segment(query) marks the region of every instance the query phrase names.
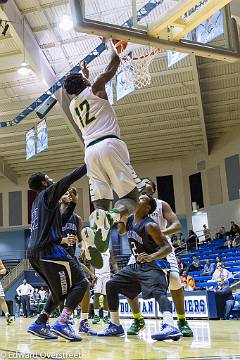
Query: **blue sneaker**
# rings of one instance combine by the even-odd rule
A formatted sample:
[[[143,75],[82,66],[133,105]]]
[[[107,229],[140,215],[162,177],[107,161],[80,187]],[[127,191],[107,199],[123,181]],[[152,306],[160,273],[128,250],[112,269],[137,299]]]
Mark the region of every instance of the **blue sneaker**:
[[[34,323],[31,324],[28,329],[27,332],[37,336],[45,339],[49,339],[53,340],[58,338],[59,337],[55,335],[50,332],[50,326],[46,324],[38,324],[34,322]]]
[[[124,335],[124,330],[122,326],[123,325],[119,325],[119,326],[110,322],[109,326],[102,332],[100,332],[96,335],[101,336],[120,336]]]
[[[154,334],[150,337],[154,340],[161,341],[169,339],[175,340],[179,340],[182,335],[182,333],[176,328],[172,326],[167,324],[163,324],[161,327],[160,332],[156,334]]]
[[[82,339],[80,336],[76,335],[74,330],[71,325],[67,324],[69,323],[63,324],[62,324],[58,321],[51,327],[51,331],[60,336],[68,340],[73,341],[81,341]]]
[[[91,336],[97,336],[97,331],[91,328],[89,324],[87,319],[83,320],[80,321],[79,329],[79,333],[84,333]]]

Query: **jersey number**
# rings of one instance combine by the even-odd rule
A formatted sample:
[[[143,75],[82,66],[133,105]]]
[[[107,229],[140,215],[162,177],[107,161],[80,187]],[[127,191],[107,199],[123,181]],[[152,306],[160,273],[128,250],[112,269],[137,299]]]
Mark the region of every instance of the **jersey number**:
[[[86,100],[84,100],[84,101],[80,103],[79,107],[77,107],[76,106],[75,111],[78,117],[83,128],[85,127],[93,121],[97,119],[93,116],[94,117],[90,117],[90,106],[88,101]],[[82,117],[80,112],[82,111],[85,110],[85,118]]]
[[[138,254],[136,250],[137,250],[137,248],[135,242],[131,242],[131,249],[134,256],[138,256]]]

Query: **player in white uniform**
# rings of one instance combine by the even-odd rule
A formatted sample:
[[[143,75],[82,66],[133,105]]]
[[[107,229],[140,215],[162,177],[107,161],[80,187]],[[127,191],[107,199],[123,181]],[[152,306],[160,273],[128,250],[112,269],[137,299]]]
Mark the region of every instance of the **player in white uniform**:
[[[2,288],[1,280],[0,282],[0,306],[5,315],[5,317],[8,325],[9,324],[13,321],[12,320],[11,315],[10,315],[7,304],[5,300],[5,296],[3,286]],[[1,259],[0,260],[0,277],[1,279],[1,275],[5,275],[6,273],[6,269]]]
[[[94,315],[93,324],[100,322],[99,305],[99,299],[100,295],[103,295],[104,299],[103,308],[103,320],[105,323],[109,323],[108,311],[108,307],[106,293],[106,285],[107,281],[109,281],[111,277],[110,264],[110,253],[109,248],[106,252],[102,253],[103,263],[103,267],[100,269],[96,269],[95,271],[95,275],[97,279],[96,286],[95,284],[94,291]]]
[[[130,158],[126,144],[120,138],[120,132],[115,112],[112,106],[109,102],[105,88],[106,83],[114,77],[120,63],[120,59],[116,51],[112,50],[111,59],[105,71],[91,85],[87,78],[89,74],[86,64],[82,64],[82,71],[85,76],[80,73],[74,73],[69,75],[65,80],[64,87],[69,95],[74,95],[70,105],[70,110],[74,120],[81,130],[85,146],[85,162],[87,166],[87,173],[89,178],[91,199],[96,209],[91,217],[90,226],[95,225],[97,229],[95,233],[89,228],[84,228],[82,236],[84,241],[88,243],[88,248],[91,254],[91,247],[97,247],[100,252],[105,252],[108,247],[108,234],[111,224],[115,221],[119,221],[120,217],[127,215],[134,210],[139,196],[138,188],[145,186],[138,177],[130,164]],[[114,208],[107,216],[106,211],[108,211],[113,198],[113,189],[117,194],[119,199],[116,203]]]
[[[178,317],[178,326],[184,337],[192,337],[193,333],[186,320],[185,314],[184,303],[184,290],[181,281],[177,262],[175,254],[173,247],[172,248],[172,252],[166,257],[171,266],[169,282],[169,286]],[[154,221],[158,224],[160,228],[162,233],[166,236],[168,240],[171,245],[171,239],[169,235],[179,232],[182,228],[180,223],[176,215],[172,210],[169,204],[164,201],[155,198],[156,204],[157,205],[156,209],[151,216]],[[128,331],[128,334],[132,334],[136,333],[144,326],[144,322],[140,314],[138,303],[138,299],[132,300],[128,299],[136,319]],[[145,179],[146,186],[144,191],[149,195],[153,195],[156,190],[156,186],[154,182],[149,179]],[[130,257],[130,263],[134,262],[134,258]]]

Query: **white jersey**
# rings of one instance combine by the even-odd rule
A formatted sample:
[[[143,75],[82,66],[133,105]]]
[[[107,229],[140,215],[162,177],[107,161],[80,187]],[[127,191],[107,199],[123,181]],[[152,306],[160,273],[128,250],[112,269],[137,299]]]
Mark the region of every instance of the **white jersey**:
[[[101,253],[103,260],[103,267],[100,269],[95,269],[95,274],[97,277],[106,276],[110,276],[110,252],[109,250],[105,251],[107,252]]]
[[[157,206],[155,211],[151,214],[151,218],[158,224],[161,230],[165,230],[167,227],[167,220],[164,218],[163,213],[162,206],[163,202],[160,200],[156,198],[155,199]]]
[[[86,88],[70,102],[70,110],[74,120],[80,129],[81,130],[85,145],[86,146],[91,142],[101,137],[108,135],[112,135],[120,137],[120,132],[115,112],[109,101],[101,98],[93,94],[91,86]]]

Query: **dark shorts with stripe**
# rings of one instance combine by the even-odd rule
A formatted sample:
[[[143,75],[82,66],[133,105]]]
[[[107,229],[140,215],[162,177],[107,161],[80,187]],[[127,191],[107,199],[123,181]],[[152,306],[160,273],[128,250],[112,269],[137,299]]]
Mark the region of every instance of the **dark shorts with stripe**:
[[[86,281],[86,276],[82,269],[82,268],[76,257],[72,257],[62,246],[58,245],[53,245],[45,249],[41,250],[28,251],[28,257],[31,264],[34,270],[42,277],[49,287],[55,301],[60,302],[64,300],[73,286],[80,284],[83,280]]]
[[[118,289],[120,293],[131,299],[133,299],[141,293],[144,299],[148,299],[154,297],[159,292],[167,295],[168,283],[168,279],[169,271],[160,269],[157,265],[149,263],[143,264],[132,264],[125,267],[119,272],[110,280]]]

